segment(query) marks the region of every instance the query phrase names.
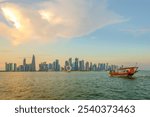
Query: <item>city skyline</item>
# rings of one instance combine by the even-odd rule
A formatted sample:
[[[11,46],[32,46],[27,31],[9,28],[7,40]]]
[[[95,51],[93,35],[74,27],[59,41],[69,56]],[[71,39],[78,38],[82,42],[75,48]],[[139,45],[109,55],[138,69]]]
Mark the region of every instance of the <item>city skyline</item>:
[[[15,61],[19,64],[23,63],[21,58],[26,57],[30,60],[31,59],[30,55],[34,52],[37,58],[37,66],[42,61],[52,61],[58,58],[61,64],[70,57],[75,58],[87,59],[87,61],[93,61],[94,63],[103,62],[110,63],[120,65],[135,65],[137,62],[140,68],[141,69],[150,70],[150,57],[149,53],[150,47],[150,18],[149,14],[150,6],[149,8],[150,0],[125,0],[121,1],[113,0],[114,1],[106,0],[75,0],[64,0],[66,1],[58,0],[13,0],[0,0],[0,59],[0,70],[5,69],[4,63],[8,61],[12,62]]]
[[[120,67],[116,65],[114,65],[107,63],[95,63],[91,61],[87,61],[79,58],[74,58],[74,61],[72,58],[68,58],[70,59],[64,61],[64,64],[60,64],[59,59],[54,59],[56,60],[50,63],[45,62],[47,61],[42,62],[38,65],[38,63],[37,65],[36,62],[35,56],[33,53],[32,59],[30,63],[27,63],[26,59],[25,57],[22,61],[22,64],[17,64],[15,61],[11,63],[12,62],[5,62],[5,70],[2,71],[11,72],[26,72],[43,71],[69,71],[67,70],[72,71],[108,71],[115,70]],[[39,67],[38,68],[35,66],[39,65],[37,66]],[[121,67],[123,67],[124,66],[119,66]],[[70,67],[69,69],[67,68]]]
[[[33,54],[31,63],[27,63],[26,60],[26,58],[23,59],[22,64],[18,66],[19,65],[15,62],[11,63],[5,62],[5,70],[6,72],[9,71],[7,72],[12,71],[32,71],[32,72],[36,71],[36,66],[35,55]]]

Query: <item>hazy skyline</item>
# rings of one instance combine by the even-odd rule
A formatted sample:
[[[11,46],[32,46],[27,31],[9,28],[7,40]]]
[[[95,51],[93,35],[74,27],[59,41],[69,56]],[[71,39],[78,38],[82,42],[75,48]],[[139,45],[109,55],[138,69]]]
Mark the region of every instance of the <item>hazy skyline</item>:
[[[150,0],[124,0],[120,1],[116,0],[0,0],[0,69],[4,69],[4,62],[16,62],[21,65],[23,57],[27,58],[34,54],[35,54],[37,60],[37,64],[44,61],[50,62],[56,59],[60,59],[61,64],[70,57],[74,58],[76,57],[97,63],[101,62],[102,63],[118,64],[133,65],[137,62],[141,69],[150,69],[150,57],[149,53],[150,47],[150,22],[149,9]]]

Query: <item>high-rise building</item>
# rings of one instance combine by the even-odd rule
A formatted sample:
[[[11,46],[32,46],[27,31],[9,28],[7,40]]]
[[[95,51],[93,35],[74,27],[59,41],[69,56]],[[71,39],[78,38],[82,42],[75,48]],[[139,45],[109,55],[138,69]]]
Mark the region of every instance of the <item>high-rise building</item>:
[[[36,65],[35,60],[35,56],[33,54],[31,66],[31,71],[36,71]]]
[[[91,61],[90,63],[90,71],[94,70],[93,69],[93,65]]]
[[[109,67],[108,63],[106,63],[105,68],[106,71],[108,71],[108,65]]]
[[[54,72],[56,68],[56,62],[54,61],[52,65],[52,68]]]
[[[100,65],[102,64],[98,63],[97,70],[98,71],[100,71]]]
[[[72,65],[72,71],[75,71],[75,62],[73,62]]]
[[[85,65],[85,70],[88,71],[90,70],[89,64],[88,60]]]
[[[8,65],[6,61],[5,66],[5,71],[10,71],[8,69]]]
[[[23,64],[23,71],[27,71],[26,66],[26,59],[24,57]]]
[[[93,71],[97,71],[97,65],[95,63],[93,66]]]
[[[52,71],[52,64],[50,63],[49,62],[48,67],[49,71]]]
[[[5,63],[5,71],[12,71],[10,72],[16,71],[16,63]]]
[[[82,61],[79,61],[79,71],[83,70],[82,69]]]
[[[39,71],[48,71],[48,64],[45,63],[47,62],[41,62],[43,63],[39,64]]]
[[[17,71],[24,71],[24,66],[23,65],[19,65],[17,69]]]
[[[26,64],[26,59],[24,58],[23,63],[24,67]]]
[[[52,63],[47,64],[46,62],[41,62],[43,63],[39,64],[39,71],[60,71],[60,67],[59,60],[57,59],[51,64]]]
[[[74,67],[75,71],[78,71],[79,65],[78,66],[79,62],[79,59],[77,58],[75,58],[75,69]]]
[[[57,58],[55,62],[56,64],[55,71],[60,71],[60,69],[59,60]]]
[[[18,66],[18,68],[16,63],[5,63],[5,71],[36,71],[36,65],[35,61],[35,57],[33,54],[32,60],[33,61],[29,64],[26,63],[26,59],[24,57],[23,62],[23,64]]]
[[[80,60],[82,61],[79,61],[79,69],[80,71],[84,71],[84,60]]]
[[[65,67],[64,65],[65,71],[67,71],[67,67],[69,66],[69,61],[65,61]]]
[[[69,58],[69,64],[72,68],[73,65],[72,62],[72,58]]]
[[[106,70],[106,66],[105,63],[101,63],[100,66],[100,70],[102,71]]]
[[[14,71],[17,71],[17,65],[18,64],[14,63]]]

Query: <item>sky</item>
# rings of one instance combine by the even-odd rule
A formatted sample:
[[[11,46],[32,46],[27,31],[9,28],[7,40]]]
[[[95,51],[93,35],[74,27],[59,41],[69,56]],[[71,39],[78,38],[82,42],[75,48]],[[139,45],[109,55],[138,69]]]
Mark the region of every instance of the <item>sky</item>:
[[[128,66],[135,65],[137,62],[140,69],[150,70],[150,56],[149,52],[150,48],[150,14],[149,16],[150,6],[149,8],[150,0],[82,0],[0,0],[0,69],[4,69],[5,62],[15,62],[18,64],[22,64],[23,58],[27,58],[27,62],[31,63],[31,58],[34,53],[36,57],[37,64],[41,62],[46,61],[49,63],[53,61],[58,58],[63,66],[64,61],[71,57],[74,59],[76,57],[89,61],[97,63],[107,63],[119,65],[124,65]]]

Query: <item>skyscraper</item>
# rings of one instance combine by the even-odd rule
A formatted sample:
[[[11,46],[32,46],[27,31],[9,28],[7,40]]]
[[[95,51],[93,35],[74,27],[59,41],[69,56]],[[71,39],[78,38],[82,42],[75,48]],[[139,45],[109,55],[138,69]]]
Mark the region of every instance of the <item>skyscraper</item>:
[[[36,67],[35,60],[35,56],[33,54],[31,66],[31,71],[36,71]]]
[[[23,63],[24,67],[26,64],[26,59],[24,58]]]
[[[55,71],[60,71],[60,69],[59,60],[57,58],[56,60],[55,63],[56,61],[56,66]]]
[[[88,71],[90,70],[89,63],[87,60],[85,67],[86,66],[85,70]]]
[[[48,64],[45,62],[41,62],[43,63],[39,64],[39,71],[48,71]]]
[[[79,69],[80,71],[84,71],[84,60],[80,60],[82,61],[79,61]]]
[[[77,58],[75,58],[75,71],[78,71],[78,67],[79,61],[78,63],[79,59]]]
[[[95,63],[93,66],[93,71],[97,71],[97,65]]]
[[[5,71],[7,71],[11,72],[16,71],[16,63],[5,63]]]
[[[69,58],[69,64],[72,68],[72,58]]]
[[[64,67],[67,72],[67,68],[66,70],[67,66],[69,66],[69,61],[65,61],[65,66]]]
[[[9,71],[8,65],[6,61],[5,66],[5,71]]]
[[[93,69],[93,65],[91,61],[90,63],[90,71],[94,70]]]
[[[23,64],[23,71],[26,71],[26,59],[24,57]]]
[[[52,65],[53,71],[57,70],[56,69],[56,62],[54,61]]]
[[[14,71],[17,71],[17,65],[18,64],[14,63]]]

